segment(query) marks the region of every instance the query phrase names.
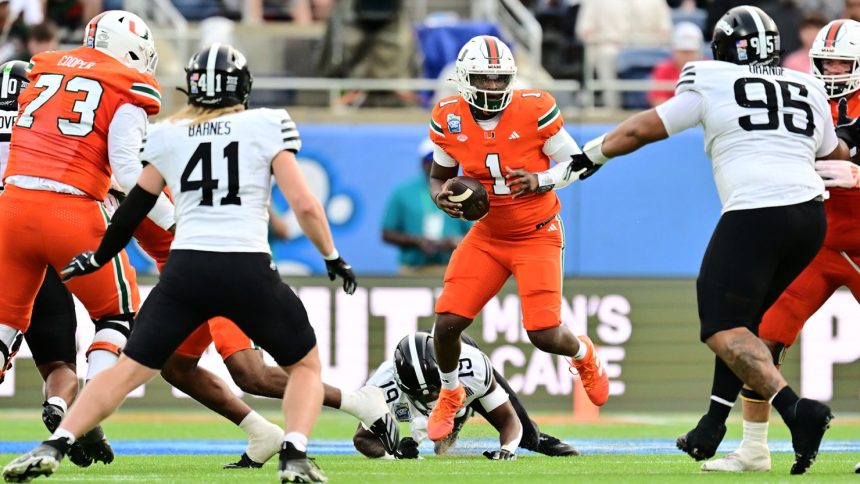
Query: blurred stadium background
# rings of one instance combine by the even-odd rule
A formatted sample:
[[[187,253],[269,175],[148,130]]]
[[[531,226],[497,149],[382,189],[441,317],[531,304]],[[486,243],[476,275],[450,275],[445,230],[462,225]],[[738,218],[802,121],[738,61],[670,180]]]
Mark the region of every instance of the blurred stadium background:
[[[255,80],[251,106],[286,106],[299,126],[304,145],[299,159],[330,217],[339,248],[355,267],[362,287],[354,297],[346,297],[321,276],[324,266],[281,198],[276,196],[271,248],[282,271],[306,303],[321,343],[325,381],[353,388],[360,386],[406,332],[431,327],[433,302],[441,284],[441,274],[400,266],[397,247],[383,242],[383,228],[392,192],[421,174],[422,145],[433,100],[456,92],[445,80],[461,43],[478,34],[498,35],[512,45],[519,66],[518,85],[549,90],[557,99],[571,133],[581,144],[652,101],[648,93],[672,88],[671,76],[652,80],[652,70],[662,63],[667,70],[678,50],[707,58],[709,33],[717,17],[740,3],[759,5],[779,23],[786,53],[804,49],[803,26],[855,13],[860,0],[681,0],[14,0],[0,2],[3,59],[28,56],[42,49],[78,45],[84,21],[104,9],[124,8],[141,15],[155,32],[160,60],[157,75],[164,91],[164,114],[177,110],[185,97],[174,89],[182,84],[184,60],[199,47],[215,41],[233,43],[246,53]],[[564,321],[600,344],[612,379],[612,397],[603,412],[698,412],[704,409],[713,357],[699,344],[695,295],[695,274],[720,208],[699,130],[692,130],[609,164],[602,175],[559,192],[567,234]],[[521,331],[515,286],[511,283],[486,309],[470,331],[532,409],[594,418],[595,412],[580,397],[566,364],[534,350]],[[798,347],[788,357],[784,372],[805,396],[831,401],[836,411],[857,411],[860,370],[860,308],[848,292],[836,294],[807,325]],[[0,388],[0,408],[39,406],[42,384],[24,349],[11,376]],[[126,406],[144,408],[195,408],[159,380],[138,391]],[[155,281],[152,264],[134,247],[129,248],[146,292]],[[423,222],[415,236],[435,243],[442,237],[435,222]],[[81,312],[80,346],[84,349],[93,329]],[[204,363],[229,379],[213,349]],[[278,402],[255,401],[254,405],[275,408]],[[434,244],[427,252],[445,252]],[[82,356],[78,371],[86,372]]]

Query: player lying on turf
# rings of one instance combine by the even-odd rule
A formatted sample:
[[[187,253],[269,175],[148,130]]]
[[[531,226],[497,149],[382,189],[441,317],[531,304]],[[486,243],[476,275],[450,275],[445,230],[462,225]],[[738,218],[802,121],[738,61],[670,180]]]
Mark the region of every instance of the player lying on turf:
[[[844,160],[824,160],[816,162],[816,170],[824,179],[831,197],[824,204],[827,217],[827,231],[823,245],[814,259],[780,296],[774,304],[765,314],[759,328],[759,335],[772,351],[775,363],[780,364],[788,348],[792,346],[806,321],[842,286],[849,288],[856,299],[860,299],[860,229],[857,222],[860,205],[860,178],[857,164]],[[835,124],[845,124],[848,118],[860,118],[860,23],[854,20],[840,19],[829,23],[819,31],[809,53],[814,77],[823,81],[830,100],[831,113]],[[770,404],[745,386],[741,393],[743,416],[743,438],[739,447],[722,458],[702,463],[702,470],[728,472],[767,471],[771,469],[771,460],[767,440]],[[719,432],[711,435],[714,439],[705,443],[708,449],[717,449],[725,431],[725,419],[719,419]]]
[[[514,90],[513,85],[517,70],[511,50],[496,37],[478,36],[469,40],[461,49],[456,62],[456,82],[459,95],[445,98],[435,105],[431,115],[429,135],[434,144],[434,160],[429,179],[431,197],[439,208],[452,217],[461,217],[472,199],[453,196],[452,187],[461,167],[464,175],[480,180],[489,194],[489,213],[476,222],[454,252],[445,273],[443,290],[435,305],[434,343],[442,385],[437,403],[428,420],[428,437],[435,441],[443,440],[453,431],[454,419],[467,398],[458,376],[461,346],[460,335],[512,275],[516,281],[522,305],[522,323],[531,342],[542,351],[567,357],[579,373],[588,398],[596,405],[604,405],[610,396],[608,376],[590,339],[584,335],[577,337],[561,321],[563,258],[565,243],[559,200],[555,192],[579,179],[579,172],[571,170],[571,156],[581,151],[565,129],[560,110],[550,93],[537,90]]]
[[[306,454],[308,436],[318,415],[324,394],[315,335],[301,300],[281,280],[272,261],[266,236],[272,173],[297,216],[305,232],[326,261],[326,266],[344,280],[344,290],[351,295],[356,287],[355,275],[334,246],[325,212],[308,187],[294,156],[300,146],[287,132],[294,126],[286,110],[246,109],[253,81],[244,56],[232,47],[216,43],[193,56],[186,69],[189,105],[149,135],[141,156],[144,166],[137,184],[115,214],[96,251],[79,254],[61,271],[65,279],[98,272],[130,239],[167,184],[176,198],[176,237],[162,275],[139,312],[134,332],[117,364],[101,373],[81,394],[50,439],[7,465],[2,472],[7,481],[23,481],[53,473],[75,439],[115,411],[129,392],[155,376],[178,346],[198,327],[217,315],[228,317],[253,338],[291,375],[282,399],[286,424],[277,472],[282,482],[325,482],[325,475]],[[202,163],[201,179],[194,177],[194,168]],[[226,163],[212,163],[222,152]]]
[[[463,350],[460,357],[459,376],[468,397],[455,419],[454,429],[447,439],[435,442],[434,450],[438,454],[444,453],[455,444],[460,430],[473,412],[477,412],[499,431],[500,449],[483,452],[487,458],[506,460],[515,458],[517,447],[551,456],[578,456],[576,449],[554,437],[540,432],[536,423],[532,421],[503,376],[492,367],[487,356],[480,351],[476,342],[464,334],[462,338]],[[404,337],[396,347],[393,358],[383,362],[368,382],[384,391],[390,411],[400,422],[409,422],[412,436],[401,439],[394,458],[418,458],[418,445],[427,435],[427,418],[438,396],[441,386],[431,334],[418,332]],[[389,455],[376,437],[363,426],[359,426],[353,438],[356,449],[367,457],[377,458]]]

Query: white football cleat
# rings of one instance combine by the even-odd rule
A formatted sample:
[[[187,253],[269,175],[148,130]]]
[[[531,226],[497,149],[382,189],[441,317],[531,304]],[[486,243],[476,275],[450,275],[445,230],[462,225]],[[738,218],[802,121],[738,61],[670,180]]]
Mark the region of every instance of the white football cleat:
[[[771,470],[771,459],[768,447],[764,446],[746,447],[741,447],[722,458],[704,462],[701,467],[701,471],[718,472],[766,472]]]

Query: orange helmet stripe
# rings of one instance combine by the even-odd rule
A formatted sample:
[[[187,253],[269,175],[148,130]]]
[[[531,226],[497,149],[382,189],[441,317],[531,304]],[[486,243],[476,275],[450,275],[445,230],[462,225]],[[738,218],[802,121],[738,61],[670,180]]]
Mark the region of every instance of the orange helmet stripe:
[[[495,39],[489,36],[484,36],[484,39],[488,50],[489,64],[500,64],[500,58],[499,49]]]
[[[831,26],[826,35],[824,47],[834,47],[837,35],[843,25],[845,21],[843,20],[836,20]]]

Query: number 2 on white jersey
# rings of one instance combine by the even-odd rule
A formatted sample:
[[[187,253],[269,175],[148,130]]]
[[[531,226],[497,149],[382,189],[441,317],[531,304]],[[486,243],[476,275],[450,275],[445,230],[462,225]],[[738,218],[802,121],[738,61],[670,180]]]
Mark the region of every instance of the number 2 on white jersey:
[[[104,89],[98,81],[83,77],[74,77],[66,83],[65,91],[71,93],[86,92],[86,97],[75,101],[71,111],[79,115],[79,119],[75,121],[68,118],[58,118],[57,127],[62,134],[69,136],[83,137],[92,132],[95,116],[95,111],[99,106]],[[33,115],[38,110],[59,91],[63,84],[64,76],[59,74],[42,74],[33,86],[44,89],[31,101],[18,119],[16,125],[25,128],[30,128],[34,121]]]
[[[494,178],[493,189],[493,193],[497,195],[506,195],[511,193],[511,189],[506,184],[506,180],[501,170],[499,155],[495,153],[490,153],[486,155],[485,164],[488,168],[492,177]]]

